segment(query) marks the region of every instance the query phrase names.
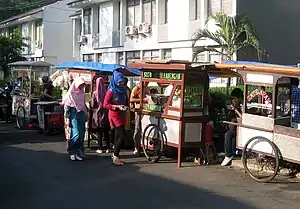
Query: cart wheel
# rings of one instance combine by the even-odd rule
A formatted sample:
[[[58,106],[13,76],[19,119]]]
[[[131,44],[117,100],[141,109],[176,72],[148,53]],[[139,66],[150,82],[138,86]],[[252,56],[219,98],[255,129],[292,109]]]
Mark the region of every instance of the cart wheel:
[[[242,160],[245,170],[255,181],[265,183],[270,181],[274,179],[279,169],[279,162],[280,164],[279,154],[278,150],[275,144],[266,138],[264,137],[253,137],[245,144],[242,155]]]
[[[163,155],[163,152],[166,145],[166,137],[165,133],[156,125],[154,124],[150,124],[145,127],[142,140],[142,145],[145,156],[148,160],[149,161],[158,162]]]
[[[26,117],[25,108],[21,106],[20,107],[19,106],[17,110],[16,117],[17,127],[20,129],[24,129],[26,122]]]

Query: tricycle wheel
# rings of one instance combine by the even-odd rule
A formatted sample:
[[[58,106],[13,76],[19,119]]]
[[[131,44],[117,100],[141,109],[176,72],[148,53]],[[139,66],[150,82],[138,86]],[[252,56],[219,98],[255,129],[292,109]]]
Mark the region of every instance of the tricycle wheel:
[[[144,154],[148,161],[153,161],[151,162],[157,163],[163,155],[164,149],[166,145],[166,137],[165,133],[156,125],[154,124],[150,124],[145,127],[142,140],[142,146]]]
[[[269,182],[275,178],[279,169],[279,162],[280,164],[279,154],[278,150],[275,144],[268,139],[264,137],[253,137],[246,143],[243,149],[242,158],[243,165],[246,171],[249,175],[253,179],[258,182],[264,183]]]
[[[24,128],[26,125],[26,115],[25,108],[21,106],[19,107],[18,107],[16,115],[16,119],[17,127],[20,129],[24,129]]]

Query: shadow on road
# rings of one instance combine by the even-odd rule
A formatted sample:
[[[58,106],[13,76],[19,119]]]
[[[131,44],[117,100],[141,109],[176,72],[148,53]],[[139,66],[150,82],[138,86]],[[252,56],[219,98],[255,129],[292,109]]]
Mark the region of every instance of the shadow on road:
[[[95,158],[91,158],[84,162],[70,162],[65,154],[58,153],[47,151],[32,150],[28,147],[15,147],[8,145],[0,145],[0,165],[1,169],[0,178],[0,208],[7,209],[21,208],[24,209],[46,209],[51,208],[60,209],[79,209],[110,208],[165,209],[190,209],[207,208],[211,209],[230,208],[251,209],[256,208],[231,198],[216,194],[209,191],[183,184],[161,177],[147,174],[140,172],[138,167],[134,165],[126,165],[122,167],[117,167],[112,165],[110,160],[101,157]]]

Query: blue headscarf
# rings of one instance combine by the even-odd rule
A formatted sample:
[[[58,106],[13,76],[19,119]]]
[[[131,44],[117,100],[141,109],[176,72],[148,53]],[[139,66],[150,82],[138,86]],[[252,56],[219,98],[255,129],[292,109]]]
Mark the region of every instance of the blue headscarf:
[[[111,89],[114,94],[119,97],[119,100],[121,104],[124,104],[126,99],[126,88],[123,86],[119,86],[118,83],[123,82],[121,81],[125,82],[125,78],[123,73],[119,72],[117,69],[113,71],[112,78],[110,83],[108,87],[108,89]]]

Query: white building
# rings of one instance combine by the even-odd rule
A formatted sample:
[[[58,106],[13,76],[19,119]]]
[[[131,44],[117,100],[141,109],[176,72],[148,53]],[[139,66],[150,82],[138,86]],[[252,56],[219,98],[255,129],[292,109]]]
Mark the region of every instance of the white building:
[[[263,47],[267,50],[268,56],[268,61],[272,63],[291,64],[295,64],[299,62],[300,52],[300,43],[297,35],[300,29],[295,26],[300,14],[296,8],[299,8],[300,2],[296,0],[291,0],[287,2],[280,0],[267,0],[263,1],[259,0],[216,0],[76,0],[68,4],[69,8],[78,9],[77,13],[72,15],[73,25],[73,55],[76,60],[92,61],[100,61],[104,63],[115,63],[124,64],[133,59],[160,59],[169,58],[183,60],[192,60],[191,37],[198,28],[208,27],[208,29],[213,29],[213,24],[206,26],[205,22],[209,14],[219,12],[223,12],[229,15],[235,15],[239,13],[248,16],[254,25],[257,31]],[[221,56],[211,53],[205,52],[199,56],[198,61],[212,62],[221,60]],[[256,60],[256,55],[251,51],[244,51],[244,53],[238,53],[236,57],[240,60]],[[205,39],[198,42],[199,45],[207,45],[214,44]]]
[[[70,17],[73,19],[74,58],[78,60],[89,60],[100,61],[104,63],[114,63],[125,64],[132,59],[161,59],[168,58],[184,60],[192,60],[191,37],[197,29],[205,27],[205,21],[210,10],[217,13],[218,9],[231,15],[235,15],[235,1],[231,0],[225,0],[219,5],[210,4],[209,0],[114,0],[77,0],[68,4],[69,8],[75,8],[80,11]],[[199,57],[199,61],[219,61],[220,57],[213,54],[205,53]]]
[[[53,64],[57,64],[66,61],[72,61],[73,59],[72,52],[73,54],[72,27],[72,22],[69,16],[76,11],[67,7],[67,3],[71,0],[62,0],[52,4],[15,16],[4,21],[0,22],[0,34],[4,35],[8,35],[14,31],[14,29],[20,29],[22,36],[27,38],[28,47],[24,47],[23,56],[32,61],[45,61]]]

